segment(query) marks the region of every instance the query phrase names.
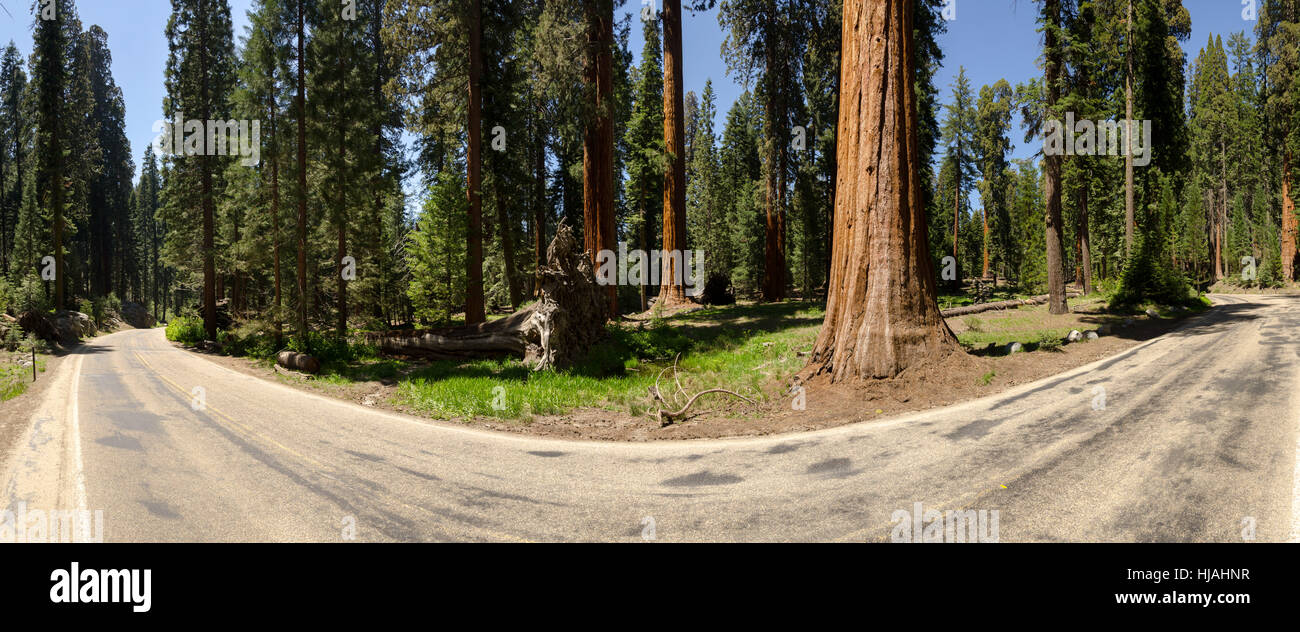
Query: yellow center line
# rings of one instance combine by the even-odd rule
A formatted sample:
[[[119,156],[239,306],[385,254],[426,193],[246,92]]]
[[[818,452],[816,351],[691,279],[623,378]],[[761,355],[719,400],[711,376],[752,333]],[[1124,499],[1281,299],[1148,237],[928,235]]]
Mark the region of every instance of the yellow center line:
[[[203,407],[205,411],[211,411],[224,420],[240,429],[251,438],[273,444],[285,452],[310,463],[323,470],[327,468],[318,461],[284,445],[274,439],[260,433],[237,421],[231,416],[205,401]],[[138,353],[133,354],[157,377],[165,383],[186,397],[192,397],[192,393],[163,375]]]

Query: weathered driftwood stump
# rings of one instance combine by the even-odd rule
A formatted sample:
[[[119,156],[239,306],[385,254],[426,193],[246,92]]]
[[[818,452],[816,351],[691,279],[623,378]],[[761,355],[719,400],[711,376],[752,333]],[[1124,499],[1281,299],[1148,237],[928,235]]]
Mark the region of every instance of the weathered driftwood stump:
[[[521,358],[537,371],[570,366],[584,356],[590,348],[605,336],[607,315],[599,286],[596,281],[591,261],[567,224],[561,224],[547,251],[547,263],[541,270],[541,291],[539,299],[534,304],[507,317],[480,324],[434,330],[381,332],[367,335],[367,342],[388,354],[441,359],[462,359],[504,357]]]
[[[320,363],[318,359],[310,355],[288,351],[281,351],[277,356],[277,363],[286,368],[300,371],[312,374],[319,372],[320,368]]]

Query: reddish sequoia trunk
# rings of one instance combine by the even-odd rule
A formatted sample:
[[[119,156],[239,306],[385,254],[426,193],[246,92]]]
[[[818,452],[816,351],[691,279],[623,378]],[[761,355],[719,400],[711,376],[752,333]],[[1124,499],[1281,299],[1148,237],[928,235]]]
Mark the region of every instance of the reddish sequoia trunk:
[[[468,184],[469,216],[468,220],[466,324],[477,324],[486,320],[484,307],[482,265],[483,254],[482,250],[481,157],[481,114],[482,100],[480,83],[482,71],[481,46],[481,0],[473,0],[471,6],[469,44],[469,65],[468,160]]]
[[[785,276],[785,247],[784,204],[785,174],[787,163],[786,144],[788,140],[781,117],[784,110],[778,80],[779,57],[789,52],[778,50],[778,43],[774,36],[778,29],[775,24],[777,10],[774,2],[769,2],[766,54],[767,93],[765,97],[765,114],[768,122],[766,135],[768,140],[766,174],[765,252],[763,290],[763,299],[767,301],[779,301],[785,298],[786,281]]]
[[[1045,194],[1047,205],[1045,216],[1049,299],[1048,307],[1051,314],[1063,314],[1068,312],[1063,263],[1062,189],[1061,185],[1062,156],[1049,154],[1045,156],[1046,169]],[[1054,116],[1060,90],[1057,80],[1062,66],[1061,44],[1054,28],[1045,31],[1045,43],[1047,98],[1048,116]],[[1046,0],[1044,9],[1047,20],[1054,25],[1059,25],[1061,21],[1060,0]]]
[[[584,7],[587,30],[587,49],[584,72],[584,79],[593,100],[591,116],[584,134],[583,175],[584,245],[595,266],[599,266],[600,251],[613,252],[617,249],[614,216],[614,138],[612,112],[613,87],[612,83],[613,7],[610,0],[587,0]],[[609,317],[617,317],[617,287],[611,283],[604,288],[606,299],[606,312]]]
[[[1135,203],[1134,170],[1132,136],[1133,106],[1133,96],[1132,83],[1134,75],[1132,53],[1133,26],[1132,7],[1132,0],[1129,0],[1127,8],[1127,39],[1126,46],[1129,50],[1126,55],[1127,61],[1127,72],[1125,80],[1126,115],[1125,142],[1125,254],[1127,258],[1132,251],[1135,227]]]
[[[673,306],[691,303],[685,293],[684,278],[684,253],[686,245],[685,224],[685,151],[682,67],[682,29],[680,0],[665,0],[663,6],[664,81],[664,129],[665,147],[671,162],[664,176],[663,230],[662,247],[666,254],[662,268],[658,306]]]
[[[937,308],[935,280],[927,244],[927,230],[922,195],[916,109],[912,72],[912,2],[908,0],[845,0],[842,39],[842,59],[837,156],[838,165],[831,275],[825,321],[812,352],[811,366],[836,382],[857,378],[888,378],[923,362],[936,360],[961,349]]]
[[[1293,281],[1296,277],[1297,242],[1297,232],[1298,224],[1295,212],[1295,205],[1290,192],[1290,182],[1291,172],[1290,167],[1291,155],[1288,151],[1284,157],[1283,164],[1282,187],[1282,227],[1281,252],[1283,276],[1286,281]]]

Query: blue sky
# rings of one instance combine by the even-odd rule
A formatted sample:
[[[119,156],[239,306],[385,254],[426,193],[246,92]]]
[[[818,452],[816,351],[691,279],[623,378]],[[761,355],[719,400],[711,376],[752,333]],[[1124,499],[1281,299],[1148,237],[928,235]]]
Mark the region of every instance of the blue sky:
[[[944,66],[936,78],[942,104],[951,102],[951,85],[960,67],[964,66],[973,90],[977,95],[981,86],[988,85],[1004,78],[1014,85],[1042,72],[1038,66],[1042,40],[1036,22],[1038,3],[1032,0],[957,0],[956,19],[948,23],[948,30],[939,41],[945,53]],[[1193,32],[1183,46],[1190,62],[1194,59],[1211,33],[1223,36],[1225,40],[1230,33],[1245,30],[1252,39],[1255,22],[1242,20],[1242,4],[1240,0],[1182,0],[1191,15]],[[1011,136],[1015,147],[1012,158],[1027,158],[1042,146],[1030,147],[1023,142],[1024,134],[1018,116]]]
[[[154,137],[153,123],[162,117],[163,73],[167,51],[164,30],[170,10],[169,0],[80,0],[77,7],[84,25],[98,24],[108,33],[115,79],[123,91],[127,108],[127,132],[136,159]],[[1032,0],[956,0],[957,16],[940,42],[946,54],[945,65],[937,77],[943,102],[948,100],[950,84],[959,66],[964,66],[975,90],[1002,77],[1015,84],[1039,73],[1037,66],[1040,42],[1035,23],[1037,3]],[[720,52],[724,37],[715,11],[685,14],[683,27],[685,90],[701,93],[707,79],[713,79],[718,109],[715,131],[720,135],[726,112],[744,88],[728,73]],[[1241,20],[1241,0],[1183,0],[1192,15],[1193,34],[1185,46],[1191,59],[1204,43],[1209,32],[1224,35],[1238,30],[1253,30],[1254,23]],[[32,0],[0,0],[13,16],[0,12],[0,45],[13,39],[25,56],[31,52],[31,17],[26,13]],[[643,43],[639,19],[641,0],[627,0],[620,12],[633,20],[628,47],[638,59]],[[243,34],[250,0],[230,0],[237,39]],[[1017,129],[1012,135],[1016,145],[1013,157],[1022,158],[1034,153],[1022,143],[1024,133]]]

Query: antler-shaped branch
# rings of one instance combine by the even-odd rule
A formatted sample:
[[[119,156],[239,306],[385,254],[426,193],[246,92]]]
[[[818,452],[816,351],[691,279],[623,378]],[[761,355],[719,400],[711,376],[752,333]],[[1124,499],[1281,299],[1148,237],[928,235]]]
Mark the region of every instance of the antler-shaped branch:
[[[675,411],[669,411],[663,410],[669,403],[660,390],[659,381],[664,373],[670,368],[674,371],[674,379],[677,389],[672,396],[674,405],[679,405],[678,395],[687,393],[678,379],[677,370],[677,361],[680,357],[679,353],[672,367],[665,367],[656,378],[655,385],[649,389],[650,393],[661,405],[658,411],[658,418],[662,426],[670,425],[675,420],[684,416],[701,396],[712,393],[722,393],[734,396],[751,404],[756,403],[749,398],[729,390],[718,388],[706,390],[698,393],[688,399],[684,406]]]

